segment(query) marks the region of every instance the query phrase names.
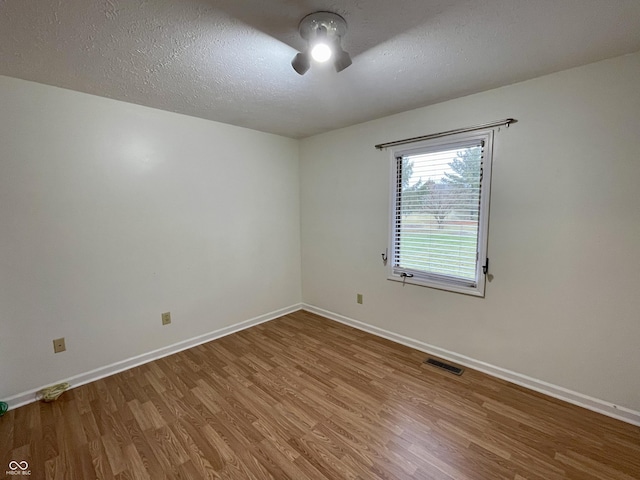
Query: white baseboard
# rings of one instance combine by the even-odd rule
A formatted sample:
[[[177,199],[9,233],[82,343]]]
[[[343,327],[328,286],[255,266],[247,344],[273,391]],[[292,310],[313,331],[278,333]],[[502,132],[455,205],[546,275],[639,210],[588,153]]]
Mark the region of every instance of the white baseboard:
[[[149,362],[231,334],[294,312],[302,309],[302,304],[296,304],[226,327],[161,348],[124,360],[61,380],[54,384],[66,382],[74,388],[112,375]],[[11,410],[37,400],[37,392],[46,386],[44,386],[15,395],[5,400]]]
[[[315,306],[302,303],[302,309],[375,335],[415,349],[490,375],[567,402],[640,427],[640,412],[592,397],[515,372],[499,367],[462,355],[398,334],[344,316]]]

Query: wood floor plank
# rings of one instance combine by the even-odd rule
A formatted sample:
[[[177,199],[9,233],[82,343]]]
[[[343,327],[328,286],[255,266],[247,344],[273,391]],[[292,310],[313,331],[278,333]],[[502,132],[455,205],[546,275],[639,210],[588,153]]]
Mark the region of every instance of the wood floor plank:
[[[335,480],[435,480],[640,480],[640,429],[469,369],[458,377],[423,363],[426,354],[304,311],[300,311],[71,390],[54,403],[34,403],[9,412],[0,419],[0,462],[28,461],[33,478],[54,479],[147,480],[178,479]]]
[[[194,469],[199,473],[198,477],[210,479],[217,478],[216,470],[223,467],[219,454],[206,442],[199,441],[199,434],[191,428],[180,422],[174,422],[171,426],[173,432],[189,457]]]
[[[94,468],[97,480],[113,480],[114,478],[108,462],[106,451],[104,449],[101,439],[93,440],[88,443],[89,454],[90,454]],[[68,446],[67,449],[72,450]]]
[[[102,446],[106,455],[107,461],[110,467],[111,472],[116,475],[127,469],[127,465],[122,452],[122,447],[113,434],[108,434],[101,437]]]
[[[134,446],[148,474],[154,479],[162,477],[162,472],[160,464],[139,425],[134,419],[126,421],[124,426],[133,442],[129,444]],[[127,448],[130,446],[128,445],[123,448]],[[130,458],[128,457],[129,462],[131,462]]]

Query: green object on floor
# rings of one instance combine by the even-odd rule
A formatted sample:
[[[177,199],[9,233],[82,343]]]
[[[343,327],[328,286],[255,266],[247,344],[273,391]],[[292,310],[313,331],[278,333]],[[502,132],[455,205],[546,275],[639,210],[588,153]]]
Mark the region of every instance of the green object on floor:
[[[0,402],[0,417],[4,415],[7,412],[8,408],[8,404],[4,402]]]

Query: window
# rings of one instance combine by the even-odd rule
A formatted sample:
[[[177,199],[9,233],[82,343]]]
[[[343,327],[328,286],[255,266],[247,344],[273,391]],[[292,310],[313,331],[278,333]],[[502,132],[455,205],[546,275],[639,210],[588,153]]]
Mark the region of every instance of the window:
[[[493,130],[488,130],[443,138],[397,147],[392,151],[391,253],[388,265],[389,279],[419,285],[479,296],[484,296],[487,239]]]

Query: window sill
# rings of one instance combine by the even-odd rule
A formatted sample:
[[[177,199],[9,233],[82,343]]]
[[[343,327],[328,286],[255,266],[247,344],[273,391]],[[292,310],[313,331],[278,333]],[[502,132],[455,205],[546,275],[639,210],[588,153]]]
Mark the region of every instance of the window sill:
[[[414,278],[404,278],[399,275],[390,275],[386,278],[388,280],[404,284],[430,288],[473,296],[483,298],[485,297],[484,289],[484,285],[475,287],[459,285],[443,282],[425,280],[413,277]]]

